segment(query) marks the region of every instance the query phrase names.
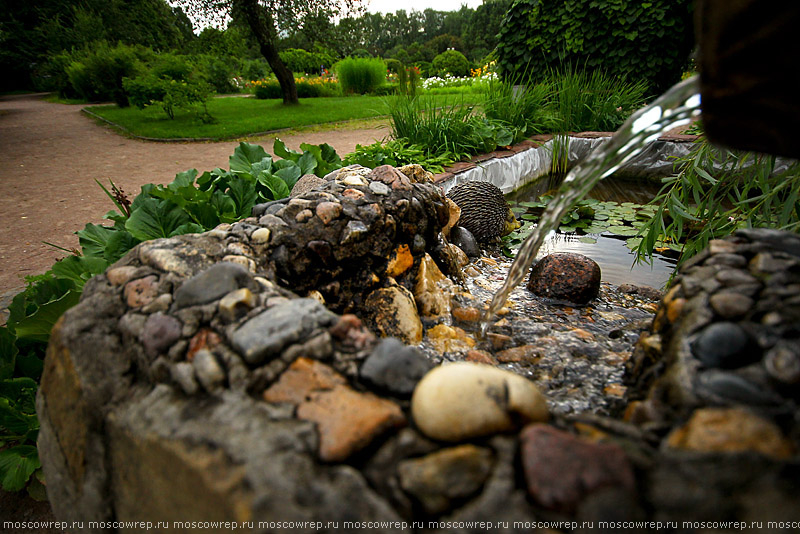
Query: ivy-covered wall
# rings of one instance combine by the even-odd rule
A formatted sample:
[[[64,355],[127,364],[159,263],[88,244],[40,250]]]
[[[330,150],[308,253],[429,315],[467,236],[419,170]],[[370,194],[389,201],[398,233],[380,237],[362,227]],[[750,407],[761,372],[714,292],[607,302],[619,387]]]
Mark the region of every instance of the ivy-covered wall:
[[[610,74],[624,76],[630,81],[645,80],[652,91],[660,93],[678,81],[687,64],[694,43],[693,30],[693,0],[516,0],[508,11],[501,27],[498,49],[499,65],[504,76],[510,78],[527,73],[537,79],[551,69],[561,69],[568,65],[592,69],[601,68]]]

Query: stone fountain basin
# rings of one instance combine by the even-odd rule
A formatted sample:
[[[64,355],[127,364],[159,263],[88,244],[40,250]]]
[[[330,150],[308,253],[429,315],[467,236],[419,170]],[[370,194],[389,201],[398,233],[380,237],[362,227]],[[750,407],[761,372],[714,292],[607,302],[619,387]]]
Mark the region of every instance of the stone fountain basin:
[[[419,408],[411,396],[429,376],[430,363],[417,351],[395,340],[379,341],[370,331],[394,331],[382,300],[413,307],[432,284],[419,282],[422,265],[452,274],[453,261],[438,236],[450,213],[441,190],[413,169],[380,168],[368,173],[337,176],[320,190],[258,208],[254,217],[201,234],[142,243],[102,275],[89,280],[80,303],[64,315],[52,332],[37,407],[41,424],[39,447],[54,513],[62,521],[81,521],[88,532],[140,531],[141,525],[126,528],[117,521],[164,522],[171,530],[231,530],[213,521],[231,521],[247,531],[333,532],[367,526],[383,533],[420,530],[414,522],[440,518],[451,523],[425,526],[436,532],[474,532],[468,521],[493,521],[506,531],[521,531],[542,518],[598,520],[705,518],[708,510],[723,510],[727,517],[765,518],[757,497],[767,484],[774,507],[797,514],[799,497],[790,484],[797,432],[772,422],[770,412],[756,411],[758,433],[767,425],[773,448],[744,447],[737,456],[696,446],[692,439],[676,438],[670,449],[663,436],[708,401],[693,393],[693,382],[666,372],[652,363],[682,361],[680,369],[697,370],[677,338],[709,298],[697,292],[697,278],[687,277],[685,293],[672,293],[632,361],[635,378],[665,376],[659,383],[684,396],[649,394],[650,380],[630,386],[643,399],[627,422],[578,410],[548,410],[532,382],[518,376],[536,367],[538,354],[566,347],[560,368],[545,369],[543,380],[571,375],[571,357],[616,367],[615,387],[593,386],[604,395],[625,399],[619,373],[645,324],[624,326],[645,318],[622,318],[618,328],[592,318],[597,330],[570,329],[563,338],[529,315],[524,327],[550,337],[549,346],[523,348],[513,322],[501,317],[493,336],[464,352],[465,360],[484,361],[482,374],[447,365],[456,376],[438,383],[459,385]],[[581,348],[589,335],[628,342],[615,362]],[[476,304],[463,296],[457,311],[428,310],[474,326]],[[786,260],[785,271],[796,274],[791,253],[765,250],[761,260]],[[519,365],[518,374],[502,372],[487,364]],[[424,326],[433,327],[437,319],[423,316]],[[779,392],[777,406],[792,402]],[[744,505],[725,509],[728,498]],[[698,496],[689,507],[681,495]],[[725,246],[714,254],[738,254]],[[558,391],[568,402],[570,386]],[[730,403],[748,404],[735,394]],[[518,318],[525,306],[509,311]],[[797,308],[787,295],[787,310]],[[698,304],[678,306],[693,297]]]

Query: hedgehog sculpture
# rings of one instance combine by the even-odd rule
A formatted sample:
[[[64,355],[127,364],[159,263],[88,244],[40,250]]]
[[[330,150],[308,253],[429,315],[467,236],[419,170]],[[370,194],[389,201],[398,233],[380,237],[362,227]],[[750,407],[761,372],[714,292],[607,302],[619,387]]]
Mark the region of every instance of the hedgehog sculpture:
[[[479,243],[485,243],[493,241],[521,227],[505,199],[501,190],[491,183],[473,181],[456,185],[449,190],[447,197],[454,201],[462,211],[457,224],[471,232]]]

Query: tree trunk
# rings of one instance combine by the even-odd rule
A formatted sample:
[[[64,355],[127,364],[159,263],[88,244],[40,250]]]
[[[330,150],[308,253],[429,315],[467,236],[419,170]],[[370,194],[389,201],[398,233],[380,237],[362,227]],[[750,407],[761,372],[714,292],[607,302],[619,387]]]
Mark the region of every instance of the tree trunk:
[[[276,46],[277,36],[272,14],[260,8],[257,0],[238,0],[239,5],[259,45],[261,52],[274,72],[283,93],[283,101],[285,105],[295,105],[299,103],[293,75],[281,60]]]

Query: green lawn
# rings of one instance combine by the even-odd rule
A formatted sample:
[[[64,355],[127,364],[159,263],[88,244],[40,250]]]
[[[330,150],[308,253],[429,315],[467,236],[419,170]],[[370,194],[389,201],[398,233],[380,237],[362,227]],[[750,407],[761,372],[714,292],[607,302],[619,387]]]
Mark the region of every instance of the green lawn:
[[[218,139],[244,137],[256,133],[288,128],[388,115],[388,97],[357,96],[348,97],[301,99],[299,106],[283,106],[281,100],[263,100],[233,97],[211,99],[208,103],[208,111],[218,122],[211,124],[202,123],[195,112],[176,110],[175,119],[169,119],[160,107],[154,106],[141,110],[134,107],[120,108],[115,105],[90,106],[87,110],[121,126],[131,134],[154,138],[213,138]],[[462,97],[439,95],[433,97],[438,106],[461,101]],[[479,95],[463,95],[463,102],[473,103],[479,100]]]

